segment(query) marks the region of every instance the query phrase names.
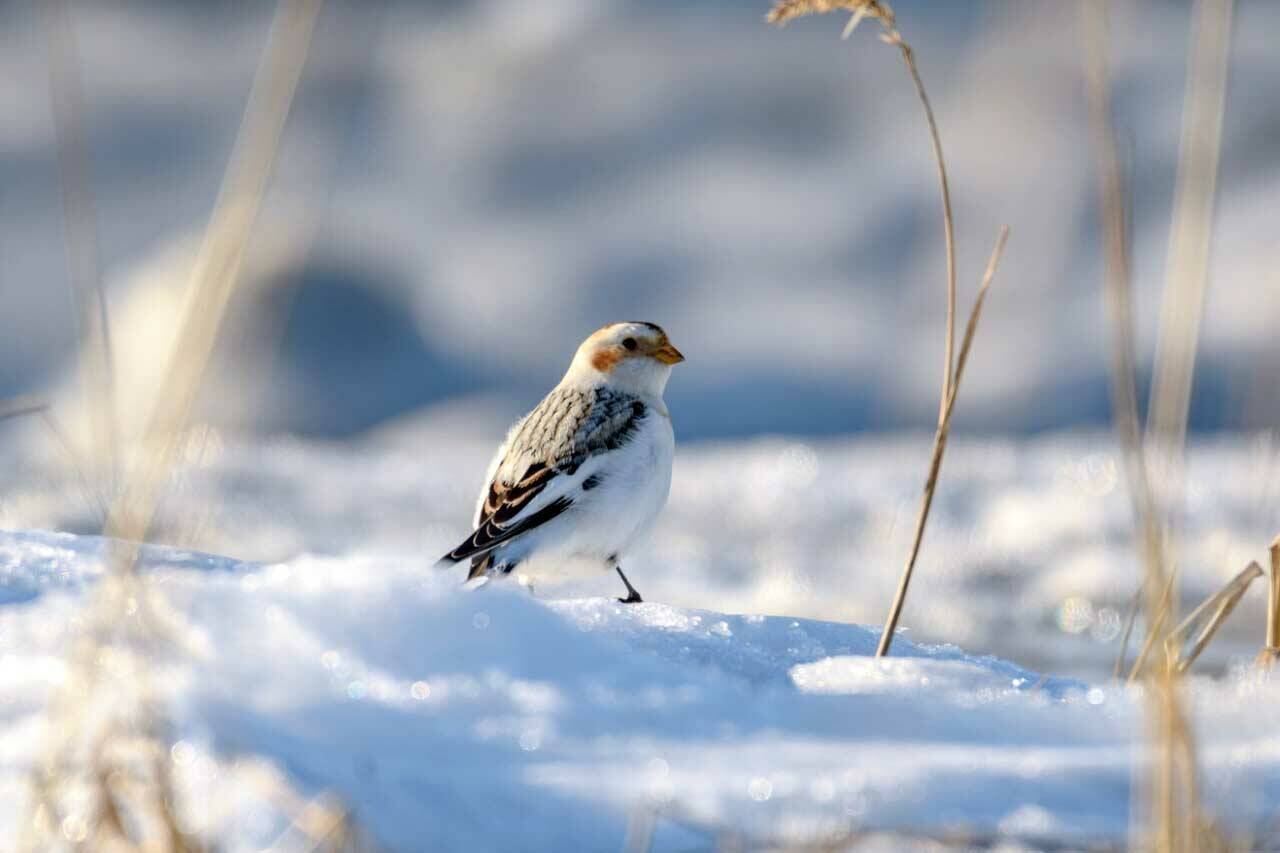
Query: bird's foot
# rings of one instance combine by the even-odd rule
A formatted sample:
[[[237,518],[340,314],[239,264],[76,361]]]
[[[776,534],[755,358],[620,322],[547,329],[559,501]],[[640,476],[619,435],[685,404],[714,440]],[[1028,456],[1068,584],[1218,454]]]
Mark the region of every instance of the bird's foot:
[[[621,603],[631,604],[644,602],[638,592],[630,582],[622,571],[621,567],[615,563],[614,567],[623,582],[628,593],[627,597],[616,599]]]

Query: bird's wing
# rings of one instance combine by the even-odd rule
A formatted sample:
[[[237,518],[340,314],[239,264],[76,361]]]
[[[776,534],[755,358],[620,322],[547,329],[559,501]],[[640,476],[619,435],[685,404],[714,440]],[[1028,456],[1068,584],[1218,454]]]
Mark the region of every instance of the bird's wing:
[[[529,514],[518,522],[504,527],[490,520],[483,523],[462,543],[446,555],[442,561],[450,563],[455,563],[466,558],[486,554],[494,548],[509,540],[545,523],[560,514],[572,505],[572,500],[563,496]]]
[[[586,464],[629,442],[648,413],[648,407],[637,397],[604,388],[557,388],[513,429],[480,504],[473,534],[440,561],[448,564],[487,553],[499,545],[546,523],[570,508],[581,495],[596,466]]]

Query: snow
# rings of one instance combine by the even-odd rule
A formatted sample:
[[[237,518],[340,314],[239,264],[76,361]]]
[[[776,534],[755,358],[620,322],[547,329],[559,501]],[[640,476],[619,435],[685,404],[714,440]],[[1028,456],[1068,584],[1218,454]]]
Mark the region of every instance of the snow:
[[[1027,439],[953,437],[914,584],[901,624],[917,643],[948,643],[1011,660],[1033,670],[1097,681],[1110,675],[1126,607],[1137,585],[1139,567],[1131,539],[1131,510],[1119,473],[1114,443],[1108,433],[1070,433]],[[823,440],[776,437],[716,444],[681,442],[681,411],[673,409],[678,441],[671,499],[649,544],[627,558],[623,568],[646,598],[686,608],[807,618],[881,625],[908,550],[932,436],[904,434]],[[156,528],[157,540],[261,563],[289,561],[303,554],[338,557],[396,554],[425,567],[465,536],[483,472],[503,429],[487,434],[466,422],[465,410],[406,421],[360,441],[338,444],[281,437],[253,438],[207,430],[199,435],[165,498]],[[1253,560],[1266,564],[1265,548],[1280,527],[1275,484],[1280,482],[1275,443],[1260,435],[1195,441],[1188,468],[1188,496],[1180,533],[1181,591],[1187,607],[1204,599]],[[86,533],[100,531],[100,520],[58,448],[35,422],[8,424],[0,450],[0,529],[50,528]],[[1248,594],[1199,664],[1204,672],[1223,673],[1256,654],[1266,603],[1259,586]],[[542,595],[622,595],[615,576]]]
[[[228,850],[255,850],[289,836],[290,804],[332,792],[390,849],[612,849],[652,828],[657,850],[708,847],[718,835],[797,841],[854,830],[953,835],[1073,844],[1125,838],[1143,752],[1142,694],[1108,681],[1125,607],[1137,583],[1130,514],[1114,446],[1106,432],[1007,433],[1085,427],[1108,420],[1094,193],[1074,7],[1066,4],[895,4],[937,107],[953,182],[962,288],[970,286],[999,224],[1013,223],[1012,244],[983,318],[928,534],[892,660],[870,658],[907,549],[931,435],[875,432],[930,424],[936,407],[943,265],[929,147],[898,60],[865,31],[843,44],[831,19],[770,30],[752,5],[481,1],[444,4],[327,5],[199,418],[160,510],[145,564],[182,641],[152,673],[178,738],[171,755],[187,823]],[[109,293],[125,436],[145,424],[190,267],[267,31],[269,10],[182,4],[105,10],[85,4],[74,15],[102,275]],[[585,331],[631,316],[662,322],[688,356],[668,396],[680,442],[670,505],[650,544],[625,563],[649,604],[621,607],[613,577],[530,594],[501,584],[470,592],[427,567],[463,535],[485,463],[504,428],[556,379]],[[1277,450],[1269,438],[1194,431],[1274,423],[1274,247],[1277,4],[1242,4],[1235,33],[1212,272],[1191,414],[1194,442],[1177,536],[1182,601],[1197,603],[1255,558],[1279,528]],[[0,849],[25,813],[29,771],[50,737],[48,702],[71,678],[70,654],[103,577],[100,509],[38,419],[0,426],[0,695]],[[70,317],[43,23],[28,3],[0,8],[0,168],[10,190],[0,195],[0,392],[48,395],[73,447],[83,447],[86,409]],[[1152,351],[1176,158],[1189,8],[1147,0],[1114,17],[1117,126],[1131,140],[1137,350]],[[1280,794],[1275,686],[1251,670],[1264,608],[1256,586],[1197,665],[1190,689],[1209,808],[1245,835],[1258,832]]]
[[[159,680],[179,741],[172,752],[187,824],[237,850],[261,849],[283,831],[281,811],[244,780],[276,773],[306,798],[327,791],[351,807],[362,827],[391,849],[618,849],[631,822],[653,820],[655,850],[706,846],[725,831],[750,839],[812,840],[855,829],[1000,836],[1024,842],[1120,839],[1130,826],[1130,782],[1143,750],[1140,691],[1043,676],[1002,660],[897,639],[892,660],[874,661],[875,629],[792,617],[729,614],[650,603],[628,606],[606,598],[540,600],[512,583],[466,589],[413,554],[307,555],[263,565],[152,545],[143,551],[147,578],[185,622],[185,651]],[[0,826],[16,828],[25,803],[25,772],[46,736],[44,705],[63,677],[62,657],[87,594],[98,582],[105,541],[94,537],[30,530],[1,533],[0,691]],[[1238,829],[1258,827],[1280,792],[1280,755],[1269,715],[1257,713],[1280,698],[1280,687],[1239,672],[1221,681],[1195,680],[1193,688],[1209,805]]]

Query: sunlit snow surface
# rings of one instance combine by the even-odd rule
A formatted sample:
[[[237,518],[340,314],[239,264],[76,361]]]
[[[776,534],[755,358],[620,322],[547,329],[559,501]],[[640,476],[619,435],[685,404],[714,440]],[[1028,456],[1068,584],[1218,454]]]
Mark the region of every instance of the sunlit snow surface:
[[[1126,608],[1139,582],[1131,511],[1110,434],[1103,432],[1016,439],[952,438],[909,603],[901,623],[910,639],[1000,656],[1039,671],[1094,680],[1110,675]],[[624,561],[625,570],[647,599],[689,608],[813,618],[869,625],[881,625],[909,548],[932,436],[908,434],[819,441],[780,437],[728,443],[678,443],[670,502],[649,543]],[[198,434],[168,492],[156,528],[157,540],[262,563],[291,560],[303,553],[343,558],[389,554],[424,568],[466,535],[486,464],[504,429],[464,407],[406,422],[355,444]],[[1191,452],[1178,546],[1183,600],[1190,606],[1216,590],[1252,560],[1266,561],[1266,546],[1280,529],[1278,446],[1262,437],[1242,436],[1198,441]],[[97,533],[101,523],[58,447],[35,422],[9,423],[0,446],[0,529],[53,529]],[[1258,585],[1201,660],[1200,669],[1219,674],[1256,654],[1266,601]],[[573,590],[537,590],[548,597],[622,594],[617,577],[606,576]]]
[[[302,557],[275,565],[249,564],[156,548],[145,556],[151,579],[187,621],[189,652],[161,683],[182,739],[173,752],[188,824],[236,849],[258,849],[279,835],[283,819],[242,784],[250,756],[261,756],[306,795],[328,790],[346,800],[363,826],[391,849],[618,849],[629,821],[653,816],[657,850],[707,845],[721,833],[794,842],[864,829],[899,829],[1062,841],[1121,837],[1129,822],[1130,776],[1141,745],[1140,695],[1036,674],[1002,661],[899,641],[892,661],[873,660],[875,632],[854,625],[681,609],[658,603],[628,606],[604,598],[541,601],[512,586],[468,591],[409,557]],[[96,575],[102,540],[41,532],[0,534],[0,560],[9,604],[0,608],[3,753],[0,759],[0,825],[16,828],[25,797],[25,770],[44,738],[44,704],[62,676],[61,659],[77,608]],[[1242,676],[1194,689],[1210,804],[1254,832],[1280,794],[1280,750],[1270,714],[1280,689]]]
[[[1135,584],[1126,502],[1106,436],[1071,436],[1025,441],[957,441],[947,462],[936,516],[892,661],[873,661],[878,621],[893,589],[916,504],[928,440],[871,438],[825,443],[778,440],[681,448],[670,506],[649,547],[628,562],[628,573],[652,604],[621,606],[617,579],[530,594],[513,582],[466,591],[455,574],[431,571],[433,559],[463,533],[488,442],[451,438],[418,425],[353,446],[208,437],[176,479],[157,528],[163,537],[236,558],[156,547],[146,550],[147,575],[185,622],[186,648],[159,676],[181,742],[173,756],[189,825],[235,849],[259,849],[280,835],[284,819],[276,805],[255,799],[245,777],[272,768],[304,796],[331,791],[350,805],[363,826],[390,849],[620,849],[628,828],[653,826],[657,850],[704,849],[725,833],[756,840],[797,841],[871,829],[1054,843],[1123,838],[1131,824],[1131,779],[1143,755],[1142,694],[1109,685],[1106,676],[1116,645],[1111,622]],[[63,677],[68,636],[101,571],[102,539],[32,529],[43,523],[90,530],[93,513],[37,436],[5,458],[0,566],[0,827],[13,828],[26,803],[26,770],[44,742],[46,702]],[[1221,640],[1191,690],[1208,803],[1235,828],[1259,838],[1280,795],[1280,747],[1273,716],[1280,691],[1241,665],[1257,650],[1261,589],[1253,589]],[[1194,601],[1263,550],[1269,505],[1257,482],[1272,463],[1269,448],[1245,437],[1198,446],[1192,455],[1184,533],[1185,596]]]

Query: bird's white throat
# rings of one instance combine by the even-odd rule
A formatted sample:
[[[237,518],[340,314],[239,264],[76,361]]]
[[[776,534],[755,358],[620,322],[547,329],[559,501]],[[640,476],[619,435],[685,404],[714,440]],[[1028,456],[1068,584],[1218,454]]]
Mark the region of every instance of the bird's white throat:
[[[652,359],[627,359],[618,363],[608,372],[600,371],[592,365],[589,353],[580,352],[575,357],[560,384],[564,386],[588,387],[602,384],[619,391],[631,393],[651,401],[660,402],[673,367]]]

